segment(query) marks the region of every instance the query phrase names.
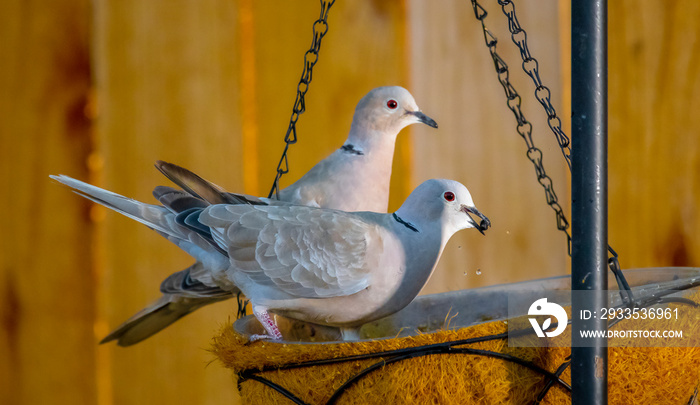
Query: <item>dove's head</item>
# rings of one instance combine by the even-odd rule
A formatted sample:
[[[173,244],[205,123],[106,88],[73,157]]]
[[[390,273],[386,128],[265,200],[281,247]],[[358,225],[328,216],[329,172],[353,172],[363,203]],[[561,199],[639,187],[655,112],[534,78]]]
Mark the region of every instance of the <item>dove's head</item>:
[[[418,186],[409,196],[401,207],[396,213],[401,219],[415,225],[418,228],[431,224],[440,223],[442,234],[448,238],[457,231],[473,227],[483,234],[491,225],[490,220],[477,209],[467,188],[457,181],[441,179],[431,179]]]
[[[397,86],[389,86],[376,88],[372,90],[360,100],[355,110],[349,141],[360,144],[366,144],[374,140],[361,138],[366,137],[385,137],[393,143],[396,136],[404,127],[416,123],[422,123],[437,129],[437,123],[432,119],[420,111],[412,95],[404,88]]]

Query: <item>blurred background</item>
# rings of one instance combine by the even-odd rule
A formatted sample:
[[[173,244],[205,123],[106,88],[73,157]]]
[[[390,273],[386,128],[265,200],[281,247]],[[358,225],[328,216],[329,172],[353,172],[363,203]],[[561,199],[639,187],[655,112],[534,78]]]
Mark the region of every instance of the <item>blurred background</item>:
[[[234,300],[201,309],[139,345],[127,348],[96,344],[110,330],[157,297],[161,279],[190,265],[193,259],[144,226],[94,205],[49,180],[48,174],[65,174],[149,203],[153,186],[170,184],[152,165],[158,159],[177,163],[230,190],[259,195],[268,194],[281,153],[306,50],[311,44],[313,22],[320,14],[319,1],[164,0],[2,0],[0,6],[0,152],[3,225],[0,240],[0,404],[209,404],[238,403],[234,379],[208,352],[211,337],[236,317]],[[439,122],[439,130],[414,125],[400,134],[395,157],[390,210],[396,209],[414,186],[431,177],[452,178],[467,184],[479,209],[491,218],[494,227],[484,236],[466,231],[452,239],[424,294],[569,274],[565,235],[559,232],[504,96],[469,0],[338,1],[330,11],[329,25],[298,126],[299,142],[290,148],[290,172],[281,179],[285,187],[344,142],[357,101],[373,87],[399,84],[410,90],[425,113]],[[616,0],[609,5],[609,98],[610,242],[620,255],[623,268],[700,265],[700,220],[696,208],[700,199],[700,24],[699,1]],[[553,102],[569,134],[570,100],[569,1],[516,1],[516,11]],[[483,0],[487,25],[499,39],[498,50],[510,67],[511,80],[523,98],[523,108],[564,212],[570,213],[569,177],[566,165],[508,32],[507,20],[495,0]]]

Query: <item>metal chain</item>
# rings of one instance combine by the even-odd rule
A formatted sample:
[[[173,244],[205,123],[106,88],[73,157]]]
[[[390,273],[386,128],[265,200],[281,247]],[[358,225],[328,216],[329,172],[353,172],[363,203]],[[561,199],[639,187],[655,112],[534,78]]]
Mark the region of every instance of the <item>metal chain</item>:
[[[535,58],[531,56],[527,43],[527,33],[520,25],[515,13],[515,6],[511,0],[497,0],[507,18],[512,41],[518,48],[523,61],[522,64],[523,71],[531,78],[535,86],[535,96],[546,112],[549,126],[556,138],[561,150],[570,170],[571,170],[571,157],[570,140],[562,129],[561,119],[557,115],[556,111],[551,102],[551,93],[548,87],[544,86],[540,77],[538,67],[538,62]]]
[[[550,97],[550,89],[543,85],[539,75],[537,60],[531,55],[527,44],[527,35],[524,29],[519,24],[515,11],[515,6],[512,0],[497,0],[504,14],[507,18],[512,41],[518,48],[523,62],[522,67],[524,71],[533,81],[536,88],[535,97],[543,107],[547,115],[549,128],[553,131],[571,172],[571,156],[570,141],[561,128],[561,121],[552,105]],[[638,305],[626,280],[619,264],[619,256],[609,244],[608,249],[611,255],[608,260],[608,266],[615,276],[623,301],[630,306]],[[569,241],[569,255],[571,255],[571,245]]]
[[[282,175],[288,173],[289,169],[288,159],[287,155],[289,146],[297,142],[296,124],[300,115],[305,112],[305,97],[312,79],[313,68],[318,61],[318,56],[320,49],[321,41],[328,31],[328,25],[327,21],[329,12],[331,7],[336,0],[320,0],[321,6],[320,17],[313,23],[313,38],[311,46],[304,56],[304,66],[300,81],[297,87],[297,93],[289,125],[284,139],[285,143],[284,149],[276,170],[276,175],[271,189],[267,197],[271,199],[273,195],[279,200],[279,182]],[[237,296],[238,307],[237,318],[245,317],[248,300],[243,300],[239,293]]]
[[[553,191],[551,180],[545,173],[541,163],[542,155],[540,150],[534,147],[531,137],[532,126],[525,118],[520,108],[521,101],[520,97],[508,80],[508,68],[504,61],[496,52],[497,38],[486,29],[484,20],[488,13],[475,0],[471,0],[476,18],[481,22],[486,44],[493,59],[499,80],[506,92],[508,106],[514,112],[518,125],[518,132],[526,141],[528,148],[528,156],[535,166],[538,181],[544,186],[547,197],[547,203],[555,210],[557,217],[557,228],[565,233],[567,238],[567,252],[571,257],[571,236],[568,230],[569,225]],[[535,96],[546,112],[549,126],[556,138],[571,173],[571,156],[570,141],[561,128],[561,121],[551,103],[551,91],[542,82],[539,73],[537,60],[531,55],[527,43],[527,35],[520,25],[515,14],[515,7],[512,0],[497,0],[507,18],[512,41],[520,51],[523,71],[531,78],[536,88]],[[608,260],[608,265],[616,279],[624,307],[638,307],[642,304],[635,298],[619,264],[619,256],[609,244],[608,249],[611,255]],[[539,403],[544,397],[551,386],[551,381],[541,391],[535,403]],[[560,366],[556,373],[557,377],[571,362],[567,361]]]
[[[250,300],[244,298],[242,293],[243,292],[239,291],[236,294],[237,307],[237,312],[236,319],[239,319],[247,315],[247,307],[250,301]]]
[[[297,93],[288,129],[284,138],[285,146],[282,155],[278,164],[275,178],[271,189],[267,197],[272,199],[272,195],[279,199],[279,182],[282,175],[288,173],[289,169],[287,154],[289,146],[297,142],[296,124],[300,114],[305,113],[305,97],[312,79],[313,68],[318,61],[318,56],[321,44],[321,41],[328,31],[328,14],[335,1],[321,0],[321,8],[320,17],[313,23],[313,40],[310,49],[304,54],[304,66],[300,81],[297,87]]]
[[[486,10],[475,0],[471,0],[476,19],[480,21],[483,29],[485,42],[493,61],[500,82],[506,94],[508,107],[513,113],[517,122],[517,131],[527,144],[527,157],[533,163],[538,182],[544,187],[547,204],[556,212],[557,228],[566,234],[567,242],[567,252],[571,256],[571,236],[569,232],[569,223],[559,203],[558,198],[554,190],[552,179],[547,174],[544,168],[542,151],[536,147],[532,138],[532,125],[526,118],[521,109],[521,97],[510,82],[508,66],[496,51],[497,39],[487,28],[484,20],[487,15]]]

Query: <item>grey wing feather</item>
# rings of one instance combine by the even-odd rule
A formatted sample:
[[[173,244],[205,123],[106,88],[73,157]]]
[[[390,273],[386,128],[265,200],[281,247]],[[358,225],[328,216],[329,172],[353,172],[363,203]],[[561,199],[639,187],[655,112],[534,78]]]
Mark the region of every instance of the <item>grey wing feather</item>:
[[[301,297],[314,298],[350,295],[360,291],[368,286],[370,270],[376,267],[377,255],[369,249],[381,245],[381,235],[376,226],[364,221],[358,216],[338,211],[329,211],[297,206],[283,207],[256,207],[236,205],[218,205],[207,208],[200,216],[200,221],[211,227],[214,238],[229,252],[232,263],[237,270],[244,272],[253,280],[263,285],[274,286],[287,293]]]

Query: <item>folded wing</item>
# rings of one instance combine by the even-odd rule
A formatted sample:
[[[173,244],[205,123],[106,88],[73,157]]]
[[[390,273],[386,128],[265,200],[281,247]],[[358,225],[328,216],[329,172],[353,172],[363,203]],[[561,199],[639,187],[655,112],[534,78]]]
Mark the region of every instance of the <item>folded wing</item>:
[[[369,286],[369,273],[377,266],[378,254],[374,251],[382,246],[379,227],[357,215],[336,211],[330,211],[301,206],[279,207],[235,205],[216,205],[208,208],[199,215],[199,221],[211,228],[212,237],[224,250],[228,251],[233,267],[260,285],[271,286],[296,297],[315,298],[351,295]]]

